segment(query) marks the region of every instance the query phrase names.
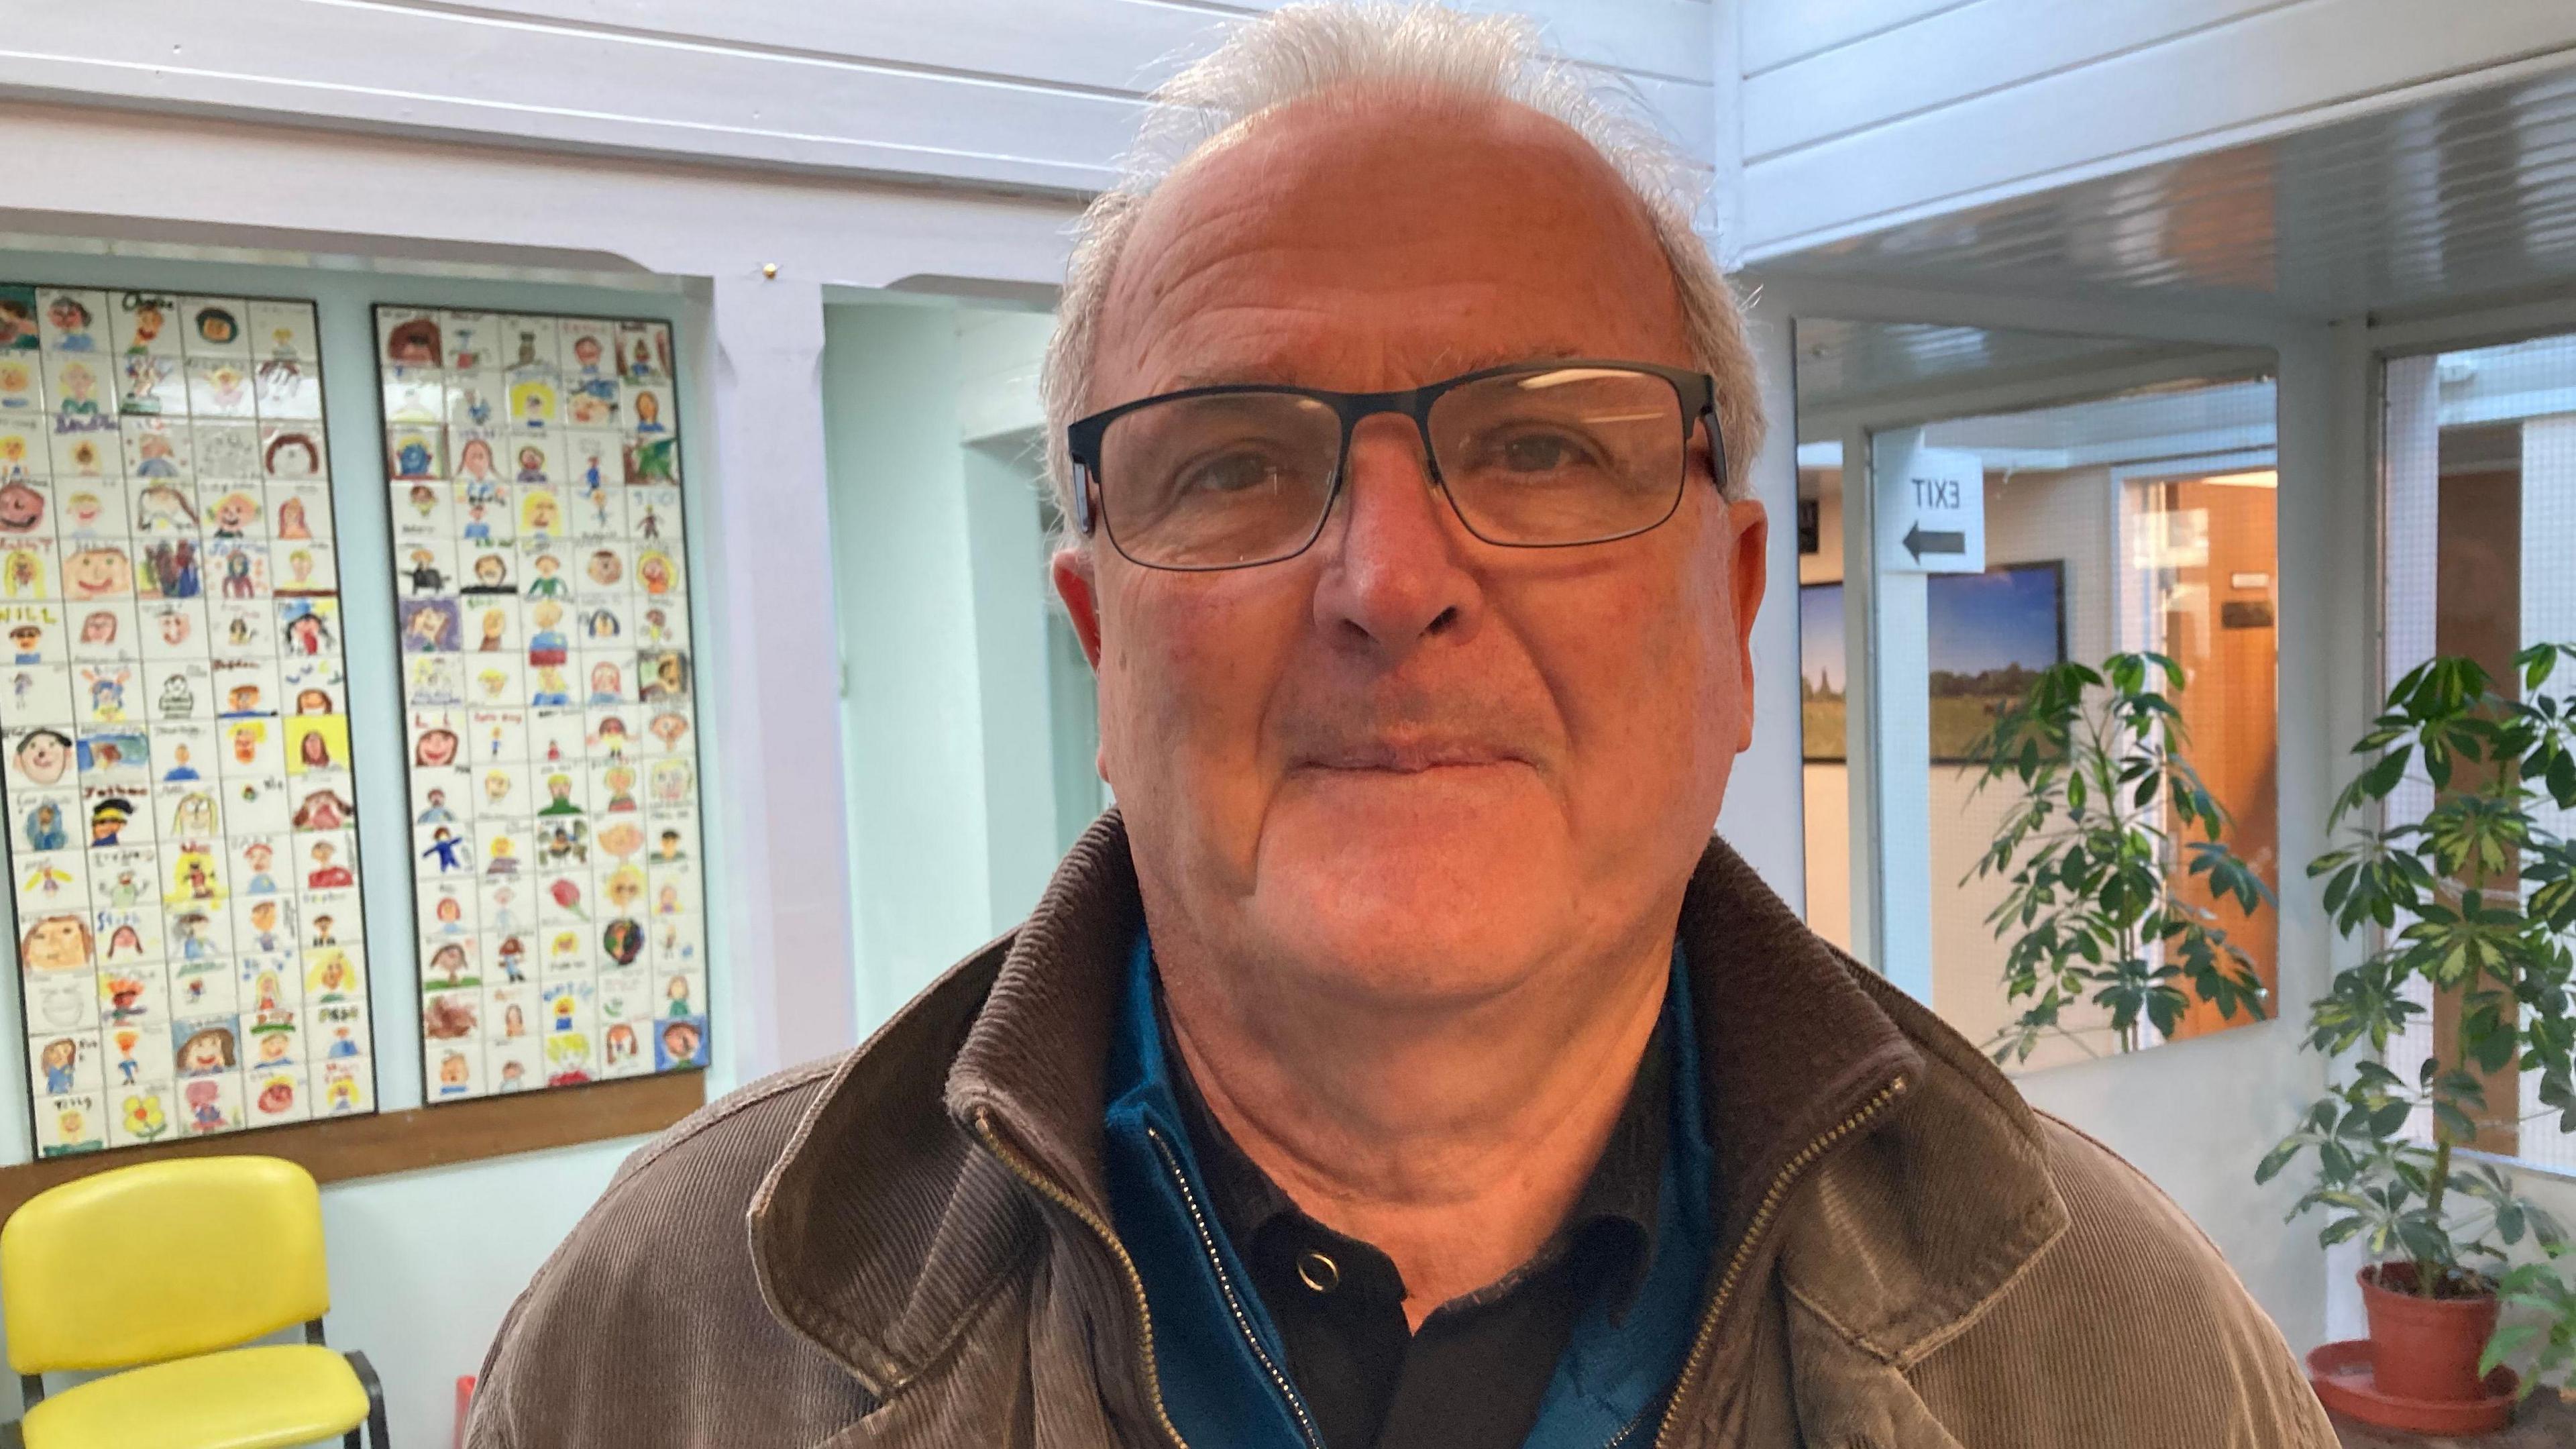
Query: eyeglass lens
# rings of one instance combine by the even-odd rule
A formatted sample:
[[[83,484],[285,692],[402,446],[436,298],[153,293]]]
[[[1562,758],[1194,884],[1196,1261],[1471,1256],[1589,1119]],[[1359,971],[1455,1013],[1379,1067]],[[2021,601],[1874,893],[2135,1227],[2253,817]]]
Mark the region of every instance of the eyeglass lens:
[[[1653,527],[1673,511],[1686,472],[1679,393],[1664,377],[1616,368],[1542,366],[1468,381],[1437,396],[1427,418],[1433,468],[1464,525],[1488,543],[1522,546],[1557,546],[1607,540]],[[1104,431],[1098,476],[1104,518],[1115,546],[1137,563],[1174,568],[1234,568],[1291,557],[1312,542],[1326,519],[1343,453],[1343,424],[1334,406],[1299,393],[1255,391],[1166,399],[1120,416]]]

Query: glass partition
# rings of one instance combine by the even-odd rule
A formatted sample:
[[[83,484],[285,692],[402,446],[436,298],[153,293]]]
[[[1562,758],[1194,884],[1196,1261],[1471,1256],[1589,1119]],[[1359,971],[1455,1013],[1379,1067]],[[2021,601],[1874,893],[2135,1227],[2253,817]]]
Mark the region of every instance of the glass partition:
[[[2563,562],[2576,550],[2576,335],[2556,335],[2499,345],[2391,359],[2384,370],[2383,684],[2437,654],[2473,658],[2490,673],[2496,693],[2513,700],[2522,690],[2512,657],[2531,644],[2576,642],[2576,577]],[[2489,1104],[2520,1103],[2520,1112],[2491,1111],[2471,1145],[2561,1172],[2576,1171],[2576,1135],[2558,1131],[2556,1110],[2540,1103],[2538,1073],[2522,1074],[2510,1063],[2483,1075]],[[2413,999],[2428,1008],[2391,1047],[2387,1063],[2411,1083],[2437,1040],[2452,1040],[2461,1007],[2455,993],[2436,996],[2418,981]],[[2433,803],[2430,784],[2420,779],[2399,787],[2386,806],[2391,822],[2418,816]],[[2544,806],[2537,814],[2549,829],[2566,836],[2576,821]],[[2563,676],[2543,692],[2562,692]]]
[[[2170,700],[2176,726],[2170,756],[2228,815],[2219,839],[2266,890],[2277,883],[2274,406],[2267,356],[2197,352],[2154,343],[1908,325],[1799,322],[1800,601],[1808,899],[1811,925],[1911,990],[2013,1070],[2035,1069],[2248,1024],[2269,1010],[2276,954],[2274,907],[2218,897],[2187,867],[2204,832],[2178,816],[2161,784],[2138,799],[2131,779],[2107,815],[2100,792],[2067,794],[2090,739],[2110,746],[2112,772],[2140,745],[2134,733],[2074,731],[2036,756],[2035,782],[1991,771],[1995,733],[2060,665],[2094,667],[2125,651],[2170,659],[2142,684]],[[2061,872],[2084,824],[2141,841],[2145,856],[2120,879],[2153,882],[2165,913],[2222,931],[2219,959],[2255,999],[2236,1002],[2191,977],[2183,944],[2094,871]],[[2091,923],[2102,958],[2022,944],[2055,925],[2061,941]],[[2011,912],[2016,883],[2046,876],[2029,913]],[[2023,818],[2034,826],[1998,859],[1995,846]],[[2033,783],[2057,789],[2033,815]],[[2083,696],[2098,716],[2106,690]],[[2016,959],[2039,965],[2010,980]]]

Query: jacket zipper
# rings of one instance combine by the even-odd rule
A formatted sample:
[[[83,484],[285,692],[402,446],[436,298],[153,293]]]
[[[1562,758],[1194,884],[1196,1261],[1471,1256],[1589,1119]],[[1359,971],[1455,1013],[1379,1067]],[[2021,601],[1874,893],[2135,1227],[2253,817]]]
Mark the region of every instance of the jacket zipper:
[[[1258,1339],[1220,1257],[1198,1201],[1161,1132],[1150,1125],[1145,1128],[1175,1185],[1179,1188],[1200,1244],[1238,1329],[1296,1419],[1308,1449],[1323,1449],[1320,1435],[1290,1380],[1277,1366]]]
[[[1170,1418],[1161,1393],[1155,1362],[1150,1314],[1140,1273],[1111,1226],[1004,1143],[990,1123],[988,1112],[979,1109],[973,1118],[977,1134],[1007,1169],[1036,1191],[1071,1214],[1097,1235],[1119,1262],[1131,1292],[1141,1339],[1145,1392],[1158,1425],[1174,1449],[1190,1449]]]
[[[1907,1087],[1904,1077],[1895,1077],[1836,1126],[1809,1142],[1785,1164],[1767,1189],[1743,1237],[1729,1259],[1697,1331],[1680,1377],[1676,1380],[1654,1440],[1654,1449],[1667,1449],[1672,1440],[1675,1414],[1693,1381],[1704,1367],[1718,1323],[1755,1248],[1789,1188],[1826,1150],[1868,1122]]]
[[[1718,1325],[1754,1249],[1788,1189],[1825,1151],[1872,1119],[1907,1088],[1902,1076],[1892,1079],[1851,1115],[1807,1144],[1775,1176],[1724,1271],[1699,1326],[1681,1374],[1666,1401],[1652,1449],[1670,1449],[1675,1414],[1705,1363]],[[979,1110],[973,1119],[980,1139],[1015,1176],[1077,1218],[1103,1242],[1119,1263],[1131,1292],[1139,1330],[1147,1398],[1160,1428],[1175,1449],[1190,1449],[1167,1413],[1155,1365],[1150,1314],[1139,1270],[1110,1225],[1001,1141],[986,1112]],[[1198,1205],[1183,1186],[1195,1222],[1199,1221]],[[1625,1428],[1612,1445],[1627,1437]]]

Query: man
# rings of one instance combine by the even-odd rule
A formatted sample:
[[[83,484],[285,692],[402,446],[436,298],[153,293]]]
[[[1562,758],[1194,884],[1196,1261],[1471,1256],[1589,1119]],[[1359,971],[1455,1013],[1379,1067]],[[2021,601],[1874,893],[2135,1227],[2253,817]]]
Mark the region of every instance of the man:
[[[1765,518],[1737,489],[1759,427],[1737,317],[1657,159],[1540,65],[1516,23],[1316,7],[1250,23],[1161,97],[1134,175],[1095,204],[1074,261],[1046,382],[1068,538],[1053,577],[1100,678],[1101,767],[1122,804],[1075,848],[1031,920],[948,973],[852,1055],[737,1092],[637,1156],[515,1309],[487,1365],[472,1440],[483,1447],[721,1444],[1368,1446],[2328,1446],[2333,1440],[2278,1335],[2180,1212],[2100,1147],[2031,1111],[1971,1046],[1812,936],[1709,831],[1752,725],[1747,630],[1764,588]]]

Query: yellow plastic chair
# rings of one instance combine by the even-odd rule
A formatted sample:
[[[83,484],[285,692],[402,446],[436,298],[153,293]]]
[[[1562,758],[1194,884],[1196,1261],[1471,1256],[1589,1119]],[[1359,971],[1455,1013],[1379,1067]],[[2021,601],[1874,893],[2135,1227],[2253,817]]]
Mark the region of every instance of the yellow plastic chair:
[[[107,1171],[50,1189],[25,1202],[0,1228],[0,1315],[5,1317],[9,1362],[21,1377],[28,1409],[18,1428],[28,1449],[279,1449],[344,1436],[348,1449],[360,1449],[362,1423],[374,1449],[388,1445],[381,1383],[362,1354],[338,1354],[325,1345],[322,1322],[329,1300],[318,1187],[305,1169],[281,1159],[239,1156],[161,1161]],[[46,1397],[47,1372],[120,1370]],[[305,1343],[239,1346],[301,1322]]]

